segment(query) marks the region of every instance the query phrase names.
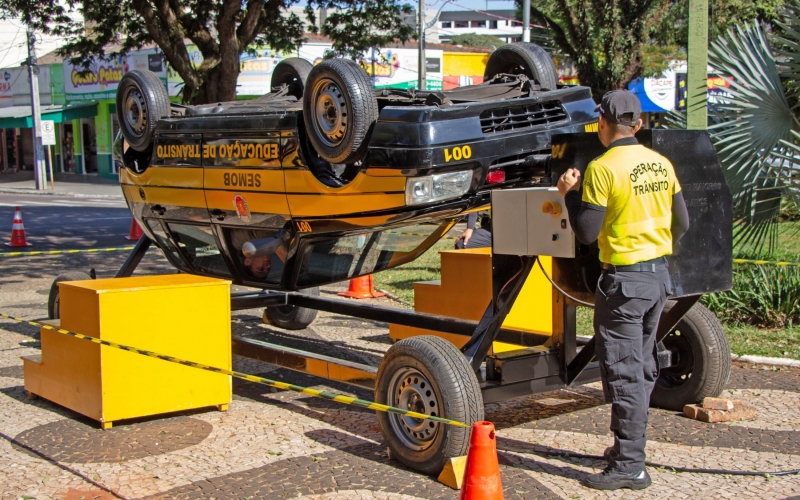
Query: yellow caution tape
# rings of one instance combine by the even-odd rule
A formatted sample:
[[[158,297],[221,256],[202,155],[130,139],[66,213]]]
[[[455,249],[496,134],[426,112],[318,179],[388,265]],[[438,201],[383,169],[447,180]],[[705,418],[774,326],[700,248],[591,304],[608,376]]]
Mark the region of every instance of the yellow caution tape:
[[[113,252],[114,251],[127,251],[132,250],[135,246],[127,246],[125,247],[97,248],[85,249],[63,250],[39,251],[29,251],[7,252],[0,252],[0,257],[14,257],[21,256],[44,255],[72,254],[83,253]]]
[[[308,388],[244,373],[206,365],[165,355],[88,336],[34,321],[30,321],[0,313],[0,317],[42,328],[83,340],[110,347],[191,367],[222,374],[284,390],[289,390],[312,396],[330,400],[343,404],[357,406],[367,409],[399,414],[422,420],[430,420],[454,426],[469,428],[467,424],[457,421],[420,413],[334,393]]]
[[[796,266],[800,267],[800,262],[776,261],[761,260],[743,259],[733,259],[733,262],[737,264],[767,265],[772,265],[785,267],[790,266]]]

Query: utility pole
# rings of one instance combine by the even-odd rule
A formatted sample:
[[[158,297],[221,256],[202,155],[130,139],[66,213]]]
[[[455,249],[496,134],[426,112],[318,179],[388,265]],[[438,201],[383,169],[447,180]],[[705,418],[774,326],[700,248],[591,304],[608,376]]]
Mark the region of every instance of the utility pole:
[[[28,66],[31,91],[32,127],[32,134],[34,149],[34,170],[36,187],[37,191],[46,189],[44,154],[41,136],[41,127],[40,104],[38,80],[38,71],[37,58],[34,50],[35,40],[35,35],[30,26],[27,31],[28,53]]]
[[[426,68],[425,45],[425,0],[419,0],[418,15],[418,34],[419,52],[418,75],[418,90],[426,90]]]
[[[523,42],[530,42],[530,0],[523,0]]]
[[[707,130],[707,75],[708,53],[708,0],[689,0],[689,7],[688,51],[687,74],[687,129],[694,130]]]

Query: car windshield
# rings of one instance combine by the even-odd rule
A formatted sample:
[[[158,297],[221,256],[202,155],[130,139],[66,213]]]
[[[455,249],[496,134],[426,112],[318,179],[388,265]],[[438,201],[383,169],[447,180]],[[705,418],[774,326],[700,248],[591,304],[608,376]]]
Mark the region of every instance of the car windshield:
[[[452,226],[455,222],[448,221],[440,224],[412,225],[389,229],[343,235],[312,242],[304,246],[301,252],[300,272],[296,283],[298,287],[305,287],[340,281],[362,276],[397,266],[415,259],[439,240]]]

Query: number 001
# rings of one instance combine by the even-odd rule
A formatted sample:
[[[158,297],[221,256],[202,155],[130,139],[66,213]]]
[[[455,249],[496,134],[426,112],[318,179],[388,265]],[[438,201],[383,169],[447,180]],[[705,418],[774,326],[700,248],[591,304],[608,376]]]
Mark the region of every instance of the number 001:
[[[451,154],[448,148],[444,149],[445,162],[449,162],[452,160],[458,161],[464,159],[469,159],[471,156],[471,148],[467,145],[459,147],[458,146],[453,148],[452,152]]]

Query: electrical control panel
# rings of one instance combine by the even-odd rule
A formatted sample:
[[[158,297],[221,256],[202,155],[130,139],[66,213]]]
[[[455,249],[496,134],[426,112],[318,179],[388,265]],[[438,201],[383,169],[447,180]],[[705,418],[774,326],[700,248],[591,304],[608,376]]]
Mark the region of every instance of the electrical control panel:
[[[497,254],[534,256],[539,255],[570,258],[575,257],[575,241],[574,234],[570,226],[564,200],[556,188],[535,187],[492,191],[492,228],[493,250]]]

